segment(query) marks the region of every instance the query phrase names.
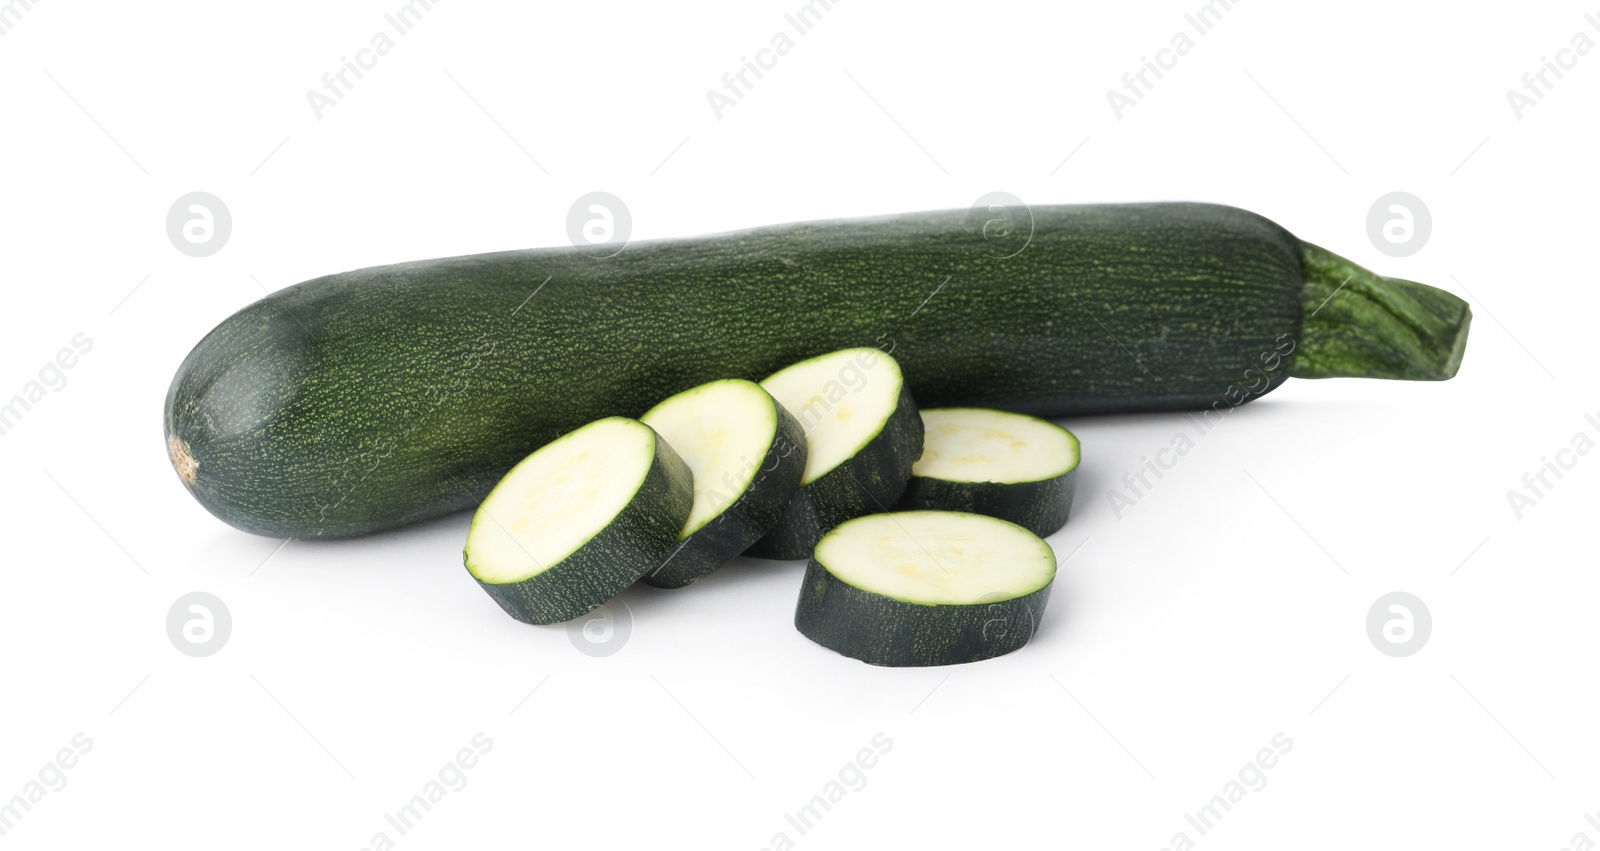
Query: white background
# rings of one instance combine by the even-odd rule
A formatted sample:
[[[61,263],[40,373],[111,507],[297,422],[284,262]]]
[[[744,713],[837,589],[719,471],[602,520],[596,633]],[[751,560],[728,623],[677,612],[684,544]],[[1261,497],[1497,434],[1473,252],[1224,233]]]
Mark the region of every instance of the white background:
[[[0,227],[5,293],[0,400],[20,391],[80,331],[94,342],[67,378],[0,439],[6,543],[0,609],[0,800],[18,793],[80,730],[94,746],[3,838],[6,847],[363,848],[382,830],[402,849],[545,846],[765,848],[781,830],[800,848],[1028,846],[1160,849],[1182,830],[1200,847],[1568,847],[1600,804],[1595,759],[1595,513],[1600,457],[1586,457],[1518,520],[1505,495],[1580,432],[1600,405],[1593,369],[1597,54],[1586,55],[1519,121],[1504,93],[1589,26],[1581,2],[1484,9],[1432,5],[1239,3],[1120,121],[1105,99],[1202,4],[838,4],[719,121],[705,94],[771,39],[800,0],[683,5],[440,3],[320,120],[305,95],[369,40],[400,1],[254,4],[35,1],[1,37]],[[282,544],[225,527],[185,493],[164,455],[160,404],[178,362],[209,328],[267,291],[332,271],[426,257],[565,243],[567,207],[595,189],[616,193],[631,208],[635,240],[813,218],[967,206],[984,193],[1006,190],[1033,204],[1188,199],[1242,205],[1383,274],[1432,283],[1468,298],[1477,316],[1459,378],[1443,383],[1296,381],[1233,414],[1119,520],[1105,493],[1188,424],[1181,413],[1068,420],[1086,452],[1075,516],[1051,541],[1064,561],[1041,633],[1014,656],[951,669],[875,669],[814,646],[791,627],[800,564],[741,561],[685,591],[628,590],[632,634],[609,658],[579,653],[563,627],[535,628],[509,620],[461,569],[466,514],[355,542]],[[217,594],[233,613],[232,639],[209,659],[180,655],[164,633],[168,607],[196,589]],[[163,226],[173,200],[190,191],[214,192],[233,212],[232,239],[203,260],[175,251]],[[1433,614],[1432,639],[1408,659],[1379,654],[1365,633],[1367,608],[1396,589],[1418,594]],[[1367,210],[1389,191],[1413,192],[1432,210],[1433,236],[1414,256],[1392,259],[1368,240]],[[494,745],[408,836],[384,823],[480,730]],[[1281,731],[1294,746],[1208,836],[1184,822]],[[894,748],[804,837],[785,821],[881,731]]]

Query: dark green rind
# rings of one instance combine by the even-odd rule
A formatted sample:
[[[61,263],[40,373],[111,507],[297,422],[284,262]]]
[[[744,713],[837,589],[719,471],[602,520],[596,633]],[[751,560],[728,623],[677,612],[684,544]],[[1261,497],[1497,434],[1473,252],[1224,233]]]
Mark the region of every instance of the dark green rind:
[[[577,618],[608,601],[661,563],[677,544],[679,535],[693,507],[692,472],[665,440],[656,435],[656,451],[650,470],[632,499],[605,528],[567,557],[527,580],[502,585],[476,580],[503,609],[515,619],[532,624],[552,624]],[[466,556],[470,573],[470,552]]]
[[[280,537],[349,538],[473,507],[514,463],[558,435],[605,415],[638,416],[663,397],[715,378],[759,376],[825,352],[863,345],[889,348],[923,405],[992,407],[1045,417],[1210,407],[1246,381],[1254,398],[1286,381],[1295,358],[1259,367],[1299,330],[1308,303],[1299,241],[1266,218],[1238,209],[1204,204],[1137,204],[1033,208],[1030,243],[1018,254],[984,240],[983,223],[962,210],[771,227],[704,238],[631,244],[614,258],[596,259],[573,249],[526,250],[425,261],[344,272],[281,290],[231,316],[203,339],[179,367],[166,399],[164,424],[190,492],[214,515],[245,531]],[[1367,369],[1357,350],[1337,363],[1342,375],[1382,374],[1388,362]],[[1317,315],[1326,338],[1336,317],[1331,304]]]
[[[1054,533],[1066,524],[1076,487],[1077,471],[1075,467],[1061,475],[1043,480],[1009,483],[956,481],[913,475],[894,510],[939,510],[968,512],[1003,519],[1023,527],[1042,538]]]
[[[896,404],[879,433],[851,458],[794,492],[780,522],[744,553],[757,558],[787,560],[809,558],[815,545],[827,531],[847,520],[870,513],[887,511],[898,500],[911,476],[911,467],[922,452],[923,424],[906,382],[902,381]]]
[[[1302,378],[1320,378],[1356,375],[1411,380],[1447,380],[1459,370],[1471,321],[1470,306],[1460,298],[1434,287],[1398,279],[1381,277],[1337,255],[1305,243],[1302,257],[1306,278],[1304,306],[1306,317],[1292,364],[1291,375]]]
[[[1036,632],[1054,581],[1029,594],[1002,601],[964,605],[925,605],[897,600],[858,588],[837,578],[813,558],[808,564],[796,612],[795,627],[815,643],[872,665],[891,667],[919,667],[969,663],[1010,653],[1024,646]]]
[[[753,481],[737,501],[682,541],[665,562],[642,578],[643,583],[662,588],[679,588],[707,575],[739,555],[778,524],[797,490],[805,469],[807,450],[804,430],[799,421],[773,399],[778,425],[774,441]]]

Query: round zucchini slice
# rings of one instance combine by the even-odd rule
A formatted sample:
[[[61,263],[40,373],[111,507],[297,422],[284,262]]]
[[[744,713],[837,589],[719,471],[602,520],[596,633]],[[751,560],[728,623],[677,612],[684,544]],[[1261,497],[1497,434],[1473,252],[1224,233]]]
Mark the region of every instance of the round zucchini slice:
[[[898,364],[891,356],[873,347],[837,351],[791,365],[771,375],[760,384],[801,423],[809,450],[801,483],[778,524],[746,553],[771,560],[808,558],[822,535],[843,521],[869,513],[887,511],[898,500],[911,476],[912,464],[922,451],[923,425]]]
[[[806,571],[796,611],[796,629],[818,644],[873,665],[897,667],[950,665],[981,660],[1013,652],[1031,640],[1043,614],[1057,567],[1054,552],[1045,541],[1021,526],[986,516],[962,512],[914,511],[866,516],[840,524],[818,543]]]
[[[680,588],[704,576],[741,554],[779,522],[800,482],[808,454],[804,432],[799,422],[758,384],[739,378],[706,383],[668,398],[639,418],[663,437],[686,462],[694,475],[693,508],[679,536],[679,543],[666,560],[643,577],[643,582],[657,587]]]
[[[692,474],[688,466],[652,428],[636,420],[613,416],[590,423],[555,440],[526,457],[498,483],[475,513],[465,546],[466,569],[501,607],[515,619],[534,624],[549,624],[577,618],[604,603],[663,562],[676,544],[693,504]]]
[[[1016,523],[1043,537],[1053,533],[1066,524],[1076,485],[1076,472],[1080,459],[1080,442],[1070,431],[1046,420],[1010,412],[975,408],[944,408],[921,410],[925,431],[923,451],[897,509],[962,511],[986,515]]]

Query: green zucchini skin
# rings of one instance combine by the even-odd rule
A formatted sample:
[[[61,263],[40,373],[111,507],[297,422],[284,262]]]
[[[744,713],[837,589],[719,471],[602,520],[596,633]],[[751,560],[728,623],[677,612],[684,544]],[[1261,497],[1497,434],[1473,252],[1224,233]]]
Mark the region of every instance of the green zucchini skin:
[[[511,617],[529,624],[552,624],[580,617],[619,594],[663,561],[678,544],[679,535],[693,507],[692,471],[671,446],[657,435],[655,455],[648,473],[632,499],[604,529],[561,561],[522,582],[498,584],[473,578]]]
[[[1407,312],[1381,278],[1370,285],[1385,294],[1357,312],[1313,308],[1339,281],[1307,276],[1301,242],[1268,219],[1231,207],[1182,203],[1034,207],[1032,239],[1023,251],[1001,258],[965,210],[780,226],[694,239],[635,243],[602,260],[569,248],[514,251],[368,268],[321,277],[276,292],[238,312],[205,336],[179,367],[167,395],[163,420],[168,456],[191,493],[213,514],[242,530],[275,537],[330,538],[363,535],[472,507],[520,458],[566,431],[607,415],[637,417],[661,398],[718,377],[757,378],[791,363],[843,348],[872,345],[892,352],[921,404],[991,407],[1048,417],[1241,405],[1281,385],[1301,356],[1316,366],[1305,374],[1444,378],[1455,370],[1468,316],[1463,303],[1439,292],[1458,311]],[[1399,314],[1356,345],[1340,324]],[[1322,358],[1319,340],[1339,340],[1338,350]]]
[[[872,665],[888,667],[922,667],[969,663],[1008,654],[1026,645],[1037,630],[1054,582],[1031,593],[1002,601],[964,605],[926,605],[902,601],[863,590],[839,579],[813,558],[807,566],[794,620],[797,630],[819,645]]]
[[[1041,537],[1047,537],[1062,528],[1067,522],[1077,483],[1077,467],[1059,476],[1035,481],[1010,483],[953,481],[923,476],[913,476],[894,511],[933,510],[958,511],[986,515],[1015,523]]]
[[[746,551],[746,555],[762,559],[792,560],[809,558],[817,542],[831,529],[843,522],[865,514],[888,511],[900,497],[911,477],[911,467],[922,452],[923,424],[907,384],[902,381],[894,409],[878,434],[853,456],[795,492],[778,524]]]
[[[778,425],[777,435],[754,480],[738,500],[713,519],[681,541],[664,562],[641,578],[644,583],[658,588],[681,588],[709,574],[739,555],[776,526],[785,515],[803,476],[807,455],[805,432],[800,422],[774,400]]]

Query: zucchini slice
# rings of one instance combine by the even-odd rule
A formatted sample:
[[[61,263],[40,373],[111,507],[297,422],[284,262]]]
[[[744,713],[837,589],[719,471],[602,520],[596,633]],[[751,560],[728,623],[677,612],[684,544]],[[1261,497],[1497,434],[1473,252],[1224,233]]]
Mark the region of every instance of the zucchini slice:
[[[1045,541],[1020,526],[995,518],[962,512],[916,511],[866,516],[839,525],[819,542],[806,570],[796,614],[796,629],[818,644],[873,665],[897,667],[959,664],[1007,654],[1025,645],[1036,631],[1057,569],[1055,554]]]
[[[692,473],[686,463],[652,428],[636,420],[613,416],[590,423],[547,444],[520,462],[497,484],[475,513],[464,549],[466,569],[509,615],[527,623],[546,624],[569,620],[591,611],[661,564],[675,546],[693,503]]]
[[[774,559],[808,558],[823,535],[841,522],[872,512],[886,511],[898,500],[910,478],[912,465],[922,451],[923,425],[897,362],[886,353],[874,348],[856,348],[837,351],[791,365],[769,376],[760,384],[801,423],[809,450],[801,483],[778,524],[746,553],[755,557]]]
[[[706,575],[739,555],[778,523],[800,483],[808,453],[802,425],[759,385],[741,378],[709,382],[665,399],[640,418],[666,440],[687,463],[695,478],[693,508],[680,533],[679,544],[666,561],[643,577],[644,583],[663,588],[680,588]]]
[[[921,410],[925,431],[923,454],[913,466],[913,476],[897,508],[963,511],[996,517],[1022,526],[1042,537],[1053,533],[1066,524],[1076,484],[1076,472],[1080,459],[1080,443],[1070,431],[1046,420],[1020,414],[980,408],[945,408]]]

